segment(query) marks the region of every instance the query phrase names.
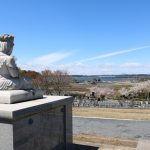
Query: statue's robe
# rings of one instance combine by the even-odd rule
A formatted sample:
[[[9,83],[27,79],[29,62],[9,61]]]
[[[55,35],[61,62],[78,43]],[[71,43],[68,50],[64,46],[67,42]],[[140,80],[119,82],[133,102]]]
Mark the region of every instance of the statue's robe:
[[[27,89],[31,89],[32,87],[29,81],[25,78],[20,78],[19,75],[19,71],[16,65],[15,60],[12,56],[7,55],[1,52],[0,53],[0,90],[12,90]]]

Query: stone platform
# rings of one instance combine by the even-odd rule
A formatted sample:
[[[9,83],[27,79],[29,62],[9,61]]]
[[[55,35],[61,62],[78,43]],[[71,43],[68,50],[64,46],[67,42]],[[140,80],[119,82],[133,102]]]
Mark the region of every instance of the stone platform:
[[[23,101],[38,99],[43,97],[43,94],[41,90],[0,90],[0,104],[9,104],[18,103]]]
[[[71,150],[72,140],[72,104],[73,98],[66,96],[46,96],[42,99],[29,101],[13,104],[0,104],[0,150]]]

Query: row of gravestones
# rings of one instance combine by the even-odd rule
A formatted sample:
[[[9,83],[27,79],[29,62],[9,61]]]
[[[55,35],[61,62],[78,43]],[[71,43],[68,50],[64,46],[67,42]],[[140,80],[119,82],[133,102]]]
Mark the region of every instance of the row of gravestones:
[[[90,99],[84,99],[78,100],[80,99],[75,99],[73,102],[73,107],[95,107],[110,108],[132,108],[130,107],[137,108],[135,107],[144,108],[150,108],[150,104],[147,102],[141,103],[143,102],[129,101],[123,102],[115,100],[116,101],[112,100],[109,100],[101,101]]]

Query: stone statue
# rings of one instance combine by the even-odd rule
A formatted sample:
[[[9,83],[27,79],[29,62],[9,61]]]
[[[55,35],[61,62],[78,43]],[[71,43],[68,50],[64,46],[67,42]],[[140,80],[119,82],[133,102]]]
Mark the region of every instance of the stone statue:
[[[9,90],[32,89],[32,86],[29,81],[24,78],[19,77],[19,70],[17,66],[16,67],[15,59],[11,56],[10,56],[12,52],[14,44],[13,41],[14,41],[14,37],[10,35],[6,34],[0,36],[0,90]]]
[[[13,90],[26,90],[25,93],[27,96],[27,94],[31,96],[28,96],[28,98],[24,98],[24,99],[28,99],[42,97],[42,96],[41,92],[36,95],[36,90],[33,89],[31,84],[30,81],[23,77],[20,77],[19,72],[19,70],[15,62],[15,60],[13,56],[10,56],[12,52],[14,44],[14,36],[6,34],[0,36],[0,91]],[[21,92],[19,91],[18,91],[19,93]],[[1,94],[0,96],[1,98]],[[29,93],[26,93],[27,92]],[[16,95],[17,97],[17,94]]]

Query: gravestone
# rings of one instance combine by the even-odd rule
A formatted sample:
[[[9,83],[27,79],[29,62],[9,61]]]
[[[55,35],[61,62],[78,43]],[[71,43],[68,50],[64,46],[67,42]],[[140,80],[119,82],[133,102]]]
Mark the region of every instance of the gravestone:
[[[5,33],[4,35],[0,36],[0,150],[70,150],[72,143],[72,104],[73,100],[72,97],[66,96],[43,96],[42,91],[38,89],[33,89],[33,88],[29,80],[19,75],[19,70],[15,62],[15,59],[11,56],[13,45],[14,37]]]

